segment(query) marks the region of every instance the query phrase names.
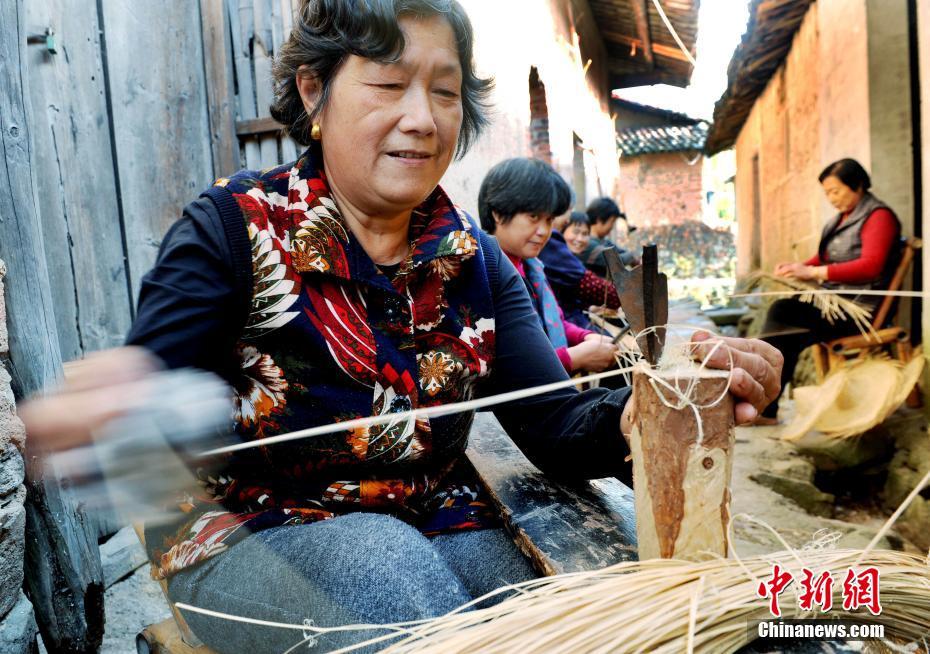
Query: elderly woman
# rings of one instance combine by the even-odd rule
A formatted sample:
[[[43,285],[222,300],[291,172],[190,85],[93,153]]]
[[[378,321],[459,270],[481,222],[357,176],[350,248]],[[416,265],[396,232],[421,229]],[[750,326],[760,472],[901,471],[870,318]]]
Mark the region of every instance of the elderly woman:
[[[553,218],[566,212],[573,196],[570,187],[552,167],[538,159],[514,158],[495,165],[484,178],[479,191],[478,202],[482,228],[496,237],[501,248],[523,279],[540,321],[562,364],[568,372],[600,372],[615,364],[617,349],[609,337],[582,328],[567,320],[547,279],[545,267],[538,257],[551,238]]]
[[[901,224],[892,210],[869,192],[871,181],[869,175],[859,163],[852,159],[843,159],[828,165],[818,177],[828,201],[839,212],[824,226],[817,253],[803,263],[791,262],[778,264],[774,271],[776,275],[805,281],[818,282],[825,288],[887,290],[901,256]],[[800,353],[806,348],[816,343],[856,333],[858,329],[852,321],[827,321],[813,305],[793,299],[784,299],[775,302],[769,309],[763,329],[763,339],[779,349],[785,357],[781,384],[791,381]],[[767,424],[777,423],[777,397],[757,422]],[[854,299],[875,309],[882,300],[881,296],[863,295]]]
[[[298,161],[266,171],[243,171],[222,180],[191,204],[165,237],[155,268],[146,276],[129,342],[152,352],[169,367],[194,366],[221,373],[236,391],[236,430],[246,440],[313,426],[466,400],[477,391],[491,394],[568,379],[539,322],[520,276],[494,242],[456,208],[437,184],[456,153],[463,154],[485,124],[483,102],[491,85],[473,72],[471,23],[455,0],[305,0],[275,68],[275,115],[307,149]],[[460,465],[473,414],[458,413],[436,418],[400,421],[238,452],[202,472],[201,489],[178,498],[176,522],[145,530],[156,575],[167,580],[171,599],[241,616],[298,624],[307,619],[324,626],[416,620],[442,614],[493,588],[535,575],[482,499],[477,483]],[[566,389],[495,407],[495,414],[515,441],[541,469],[565,478],[594,478],[615,474],[627,479],[628,391]],[[53,438],[77,440],[113,415],[92,400],[114,393],[102,380],[100,387],[47,398],[22,411],[32,436],[54,446]],[[777,355],[761,343],[733,340],[733,391],[740,399],[736,419],[749,420],[777,389]],[[219,652],[281,652],[300,639],[294,632],[187,613],[188,624],[205,643]],[[138,350],[112,352],[107,360],[117,383],[127,380]],[[346,631],[322,636],[315,648],[328,650],[370,635]],[[719,349],[710,365],[726,365]]]

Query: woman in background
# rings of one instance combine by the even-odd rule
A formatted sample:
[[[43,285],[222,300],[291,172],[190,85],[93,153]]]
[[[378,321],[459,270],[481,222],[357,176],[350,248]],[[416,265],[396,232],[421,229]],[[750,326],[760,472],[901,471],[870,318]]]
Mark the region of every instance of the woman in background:
[[[821,172],[819,179],[827,199],[838,212],[824,227],[817,253],[804,262],[787,262],[778,264],[773,271],[776,275],[803,281],[818,282],[826,289],[886,290],[901,257],[901,225],[893,210],[869,192],[871,181],[867,172],[856,160],[846,158],[832,163]],[[783,299],[775,302],[769,309],[761,337],[783,353],[782,387],[791,380],[800,354],[804,349],[814,344],[857,333],[858,327],[850,320],[828,322],[812,304],[793,299]],[[761,424],[777,423],[778,397],[765,410],[757,422]],[[874,310],[882,300],[881,296],[867,295],[853,298]]]
[[[566,371],[600,372],[614,364],[617,348],[608,337],[582,328],[567,320],[546,277],[545,267],[538,257],[551,237],[553,219],[566,212],[571,202],[572,193],[570,187],[552,167],[540,160],[525,158],[513,158],[495,165],[483,179],[478,198],[481,225],[484,230],[496,236],[500,247],[517,269],[524,281],[542,325]]]
[[[572,211],[569,216],[568,221],[564,229],[564,238],[569,250],[579,258],[586,251],[590,243],[591,232],[589,219],[584,212]]]

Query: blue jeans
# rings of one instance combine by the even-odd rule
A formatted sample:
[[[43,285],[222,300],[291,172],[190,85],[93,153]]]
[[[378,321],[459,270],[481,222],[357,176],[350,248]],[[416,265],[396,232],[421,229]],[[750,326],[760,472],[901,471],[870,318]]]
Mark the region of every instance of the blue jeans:
[[[529,563],[502,529],[462,532],[426,538],[414,528],[394,517],[358,512],[313,524],[274,528],[251,535],[222,554],[194,568],[180,572],[169,580],[169,596],[176,602],[262,620],[299,624],[310,618],[316,626],[389,623],[436,617],[501,586],[538,577]],[[221,653],[280,653],[302,640],[301,632],[249,625],[187,612],[185,616],[192,630],[206,644]],[[361,632],[338,632],[320,636],[311,651],[323,652],[386,633],[380,629]],[[307,651],[306,644],[296,651]]]

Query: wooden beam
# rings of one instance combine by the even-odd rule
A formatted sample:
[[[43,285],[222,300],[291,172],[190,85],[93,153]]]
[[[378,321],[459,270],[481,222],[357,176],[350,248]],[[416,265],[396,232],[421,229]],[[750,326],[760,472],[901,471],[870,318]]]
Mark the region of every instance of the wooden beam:
[[[35,206],[37,176],[30,138],[30,117],[26,103],[30,76],[25,57],[27,27],[23,0],[0,3],[0,168],[0,258],[7,263],[6,292],[11,370],[14,388],[19,397],[34,393],[58,379],[61,373],[61,359],[40,221]],[[26,584],[47,649],[54,652],[96,652],[102,641],[104,620],[102,575],[97,542],[70,496],[56,477],[45,470],[38,451],[27,442],[27,485],[28,489],[25,570]]]
[[[246,137],[278,132],[282,130],[283,126],[273,118],[268,117],[257,118],[244,120],[240,120],[235,123],[235,130],[238,137]]]
[[[482,412],[475,415],[466,455],[502,516],[505,526],[519,547],[540,573],[546,575],[600,569],[616,563],[636,559],[636,546],[632,491],[615,477],[569,484],[558,483],[535,467],[512,441],[492,414]]]
[[[679,61],[690,63],[686,55],[676,46],[669,46],[658,43],[651,43],[650,49],[653,54]],[[637,52],[641,51],[646,52],[646,47],[641,39],[617,35],[612,35],[609,39],[611,42],[625,45],[632,49],[636,48]]]
[[[637,30],[639,38],[643,45],[643,54],[651,69],[654,65],[654,61],[653,46],[648,18],[648,4],[649,0],[631,0],[634,13]]]

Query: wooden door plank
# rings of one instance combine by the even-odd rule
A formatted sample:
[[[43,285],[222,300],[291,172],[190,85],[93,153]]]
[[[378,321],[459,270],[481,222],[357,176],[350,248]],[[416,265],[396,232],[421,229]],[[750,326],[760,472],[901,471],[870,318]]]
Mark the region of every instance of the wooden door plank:
[[[79,0],[53,0],[27,4],[27,25],[52,27],[57,34],[66,37],[56,55],[39,46],[27,49],[36,170],[43,171],[37,178],[37,199],[61,353],[64,361],[77,360],[91,352],[121,345],[132,321],[132,306],[123,247],[123,236],[112,156],[98,20],[96,11],[88,12]],[[122,526],[114,512],[102,511],[86,515],[87,522],[96,524],[97,538],[116,532]]]
[[[232,61],[232,45],[229,36],[229,24],[224,0],[200,0],[203,36],[204,60],[213,161],[213,178],[231,175],[241,167],[238,141],[235,131],[235,110],[234,75]]]
[[[32,129],[39,193],[37,198],[61,352],[64,361],[82,358],[86,353],[120,345],[128,332],[132,313],[122,242],[122,232],[111,148],[97,15],[78,0],[50,0],[27,4],[27,25],[52,27],[61,40],[58,54],[52,54],[42,47],[30,47],[27,52],[33,122]]]
[[[101,0],[113,126],[127,244],[130,275],[134,297],[138,296],[141,278],[153,265],[163,236],[170,225],[180,217],[182,209],[214,181],[203,64],[203,50],[199,3],[141,3],[134,0]]]
[[[636,537],[632,490],[617,480],[609,478],[568,485],[554,482],[535,467],[521,452],[491,413],[477,413],[471,432],[466,455],[503,515],[505,524],[523,553],[529,557],[538,571],[545,575],[599,569],[618,562],[636,559]]]
[[[237,120],[251,120],[257,118],[250,46],[252,37],[253,7],[252,0],[227,0],[227,5],[233,48],[233,58],[238,86],[237,101]],[[244,150],[246,167],[253,170],[260,168],[261,152],[257,140],[252,137],[243,141],[242,145]]]
[[[30,96],[28,71],[25,56],[27,25],[23,0],[0,2],[0,168],[0,257],[8,266],[5,288],[9,338],[10,369],[15,393],[20,397],[36,392],[60,378],[61,359],[40,222],[35,203],[37,172],[29,127],[35,123],[27,103]],[[97,651],[103,636],[103,593],[99,551],[79,511],[54,474],[43,468],[40,452],[27,441],[27,517],[25,563],[25,580],[48,651]]]
[[[294,10],[291,0],[272,0],[280,6],[278,19],[273,25],[273,43],[275,56],[277,56],[283,44],[287,42],[293,28]],[[298,155],[299,147],[290,136],[279,136],[282,163],[287,163],[295,161]],[[281,25],[276,30],[275,25]]]
[[[255,86],[257,114],[259,118],[270,117],[270,106],[273,101],[272,76],[273,45],[272,28],[272,7],[276,0],[254,0],[254,23],[253,62],[255,73]],[[260,136],[259,143],[261,158],[261,166],[265,168],[275,166],[279,163],[278,138],[275,134]]]

